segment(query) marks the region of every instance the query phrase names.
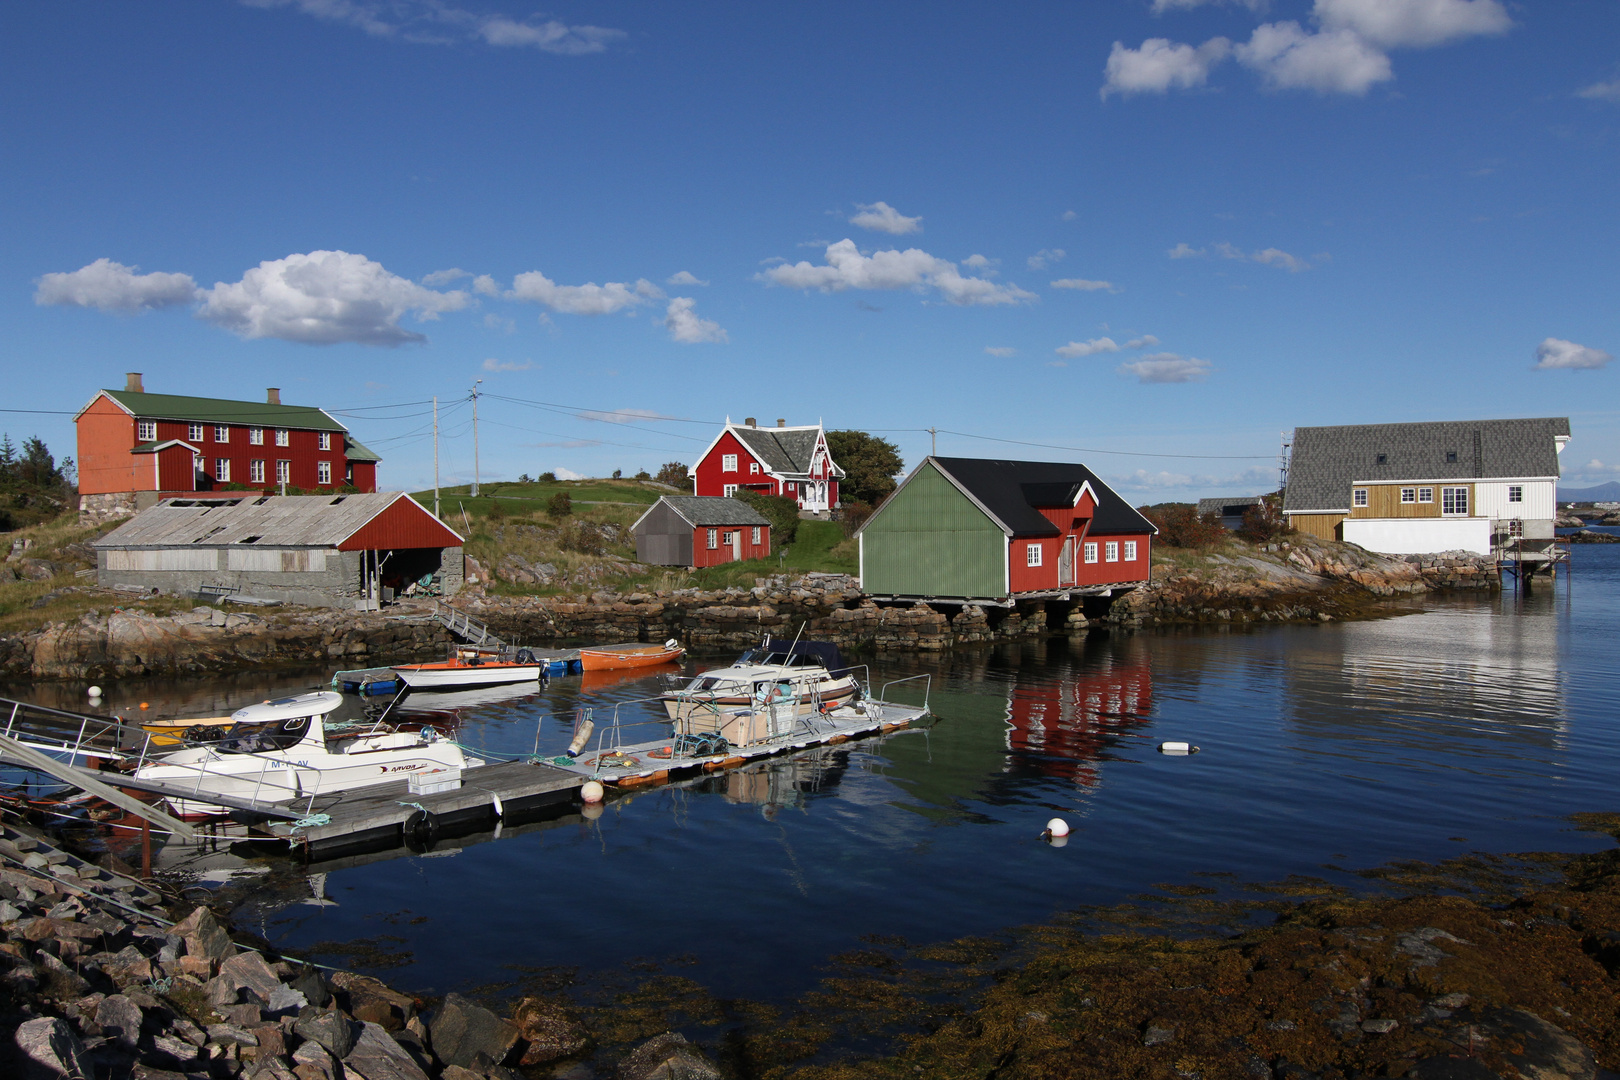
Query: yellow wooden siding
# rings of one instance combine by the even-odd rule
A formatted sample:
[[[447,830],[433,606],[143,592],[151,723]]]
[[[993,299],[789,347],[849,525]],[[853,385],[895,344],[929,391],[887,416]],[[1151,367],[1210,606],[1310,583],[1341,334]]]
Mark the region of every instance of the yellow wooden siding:
[[[1365,488],[1368,492],[1368,506],[1353,508],[1350,516],[1357,519],[1426,518],[1442,516],[1442,487],[1467,487],[1470,516],[1477,516],[1474,483],[1444,483],[1434,482],[1420,484],[1408,483],[1355,485],[1354,490]],[[1433,495],[1432,503],[1401,503],[1400,493],[1403,488],[1417,488],[1430,487]]]
[[[1326,540],[1340,540],[1339,527],[1346,516],[1342,514],[1291,514],[1288,518],[1291,525],[1299,532]]]

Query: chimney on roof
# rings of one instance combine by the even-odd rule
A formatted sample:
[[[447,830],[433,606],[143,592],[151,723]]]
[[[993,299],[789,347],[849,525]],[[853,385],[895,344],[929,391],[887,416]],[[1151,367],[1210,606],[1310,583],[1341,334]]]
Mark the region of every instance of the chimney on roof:
[[[785,418],[777,418],[777,428],[785,428]]]
[[[143,393],[144,391],[142,379],[142,374],[138,372],[130,372],[126,374],[126,392]]]
[[[279,388],[267,388],[267,404],[279,405],[281,404]]]
[[[752,428],[756,427],[756,419],[751,417],[745,419],[745,423],[747,427]]]

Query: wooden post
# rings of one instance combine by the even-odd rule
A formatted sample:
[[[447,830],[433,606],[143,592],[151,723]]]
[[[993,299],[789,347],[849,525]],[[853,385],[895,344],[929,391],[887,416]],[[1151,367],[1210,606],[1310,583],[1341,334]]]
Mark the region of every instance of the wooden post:
[[[150,821],[142,818],[142,841],[141,874],[143,880],[150,880],[152,876],[152,860],[151,827]]]

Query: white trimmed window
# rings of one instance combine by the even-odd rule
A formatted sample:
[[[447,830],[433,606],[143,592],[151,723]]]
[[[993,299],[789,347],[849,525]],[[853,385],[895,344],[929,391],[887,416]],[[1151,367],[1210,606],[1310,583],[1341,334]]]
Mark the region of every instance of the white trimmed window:
[[[1123,560],[1127,562],[1134,562],[1137,558],[1137,541],[1127,541],[1123,543]]]
[[[276,483],[290,483],[291,460],[278,460],[276,463]]]
[[[332,482],[332,470],[330,461],[321,461],[317,463],[317,482],[321,485],[330,485]]]
[[[249,462],[249,479],[250,483],[261,484],[265,482],[265,461],[261,459],[256,459]]]
[[[1523,503],[1523,485],[1509,485],[1507,493],[1507,501],[1510,503]]]
[[[1093,541],[1089,541],[1084,543],[1084,562],[1089,564],[1098,563],[1098,543]]]
[[[1368,489],[1364,488],[1355,488],[1353,491],[1353,506],[1359,508],[1369,506],[1369,496]]]
[[[157,440],[157,425],[155,420],[137,420],[137,439],[144,442]]]
[[[194,444],[199,443],[204,439],[204,425],[197,423],[192,423],[188,425],[188,440]]]
[[[1417,489],[1413,487],[1403,487],[1400,491],[1400,500],[1402,504],[1415,504],[1417,501]]]
[[[750,462],[750,475],[758,475],[760,472],[760,466],[758,462]]]
[[[1418,490],[1418,502],[1424,504],[1432,504],[1434,500],[1433,487],[1420,487]]]
[[[249,441],[250,445],[264,445],[264,429],[259,427],[249,428]]]
[[[214,479],[218,482],[230,482],[230,459],[226,458],[216,458],[214,461]]]
[[[724,546],[731,547],[735,545],[737,536],[736,531],[725,531],[722,536],[722,542]]]
[[[738,455],[734,454],[726,454],[722,456],[722,472],[738,472]]]
[[[284,429],[277,429],[275,432],[275,445],[281,447],[285,447],[290,445],[290,434],[288,430]]]
[[[1111,563],[1119,561],[1119,543],[1116,541],[1110,541],[1105,543],[1105,561]]]
[[[759,526],[752,527],[751,540],[752,545],[757,546],[761,545],[762,541],[762,532]]]
[[[708,549],[713,550],[718,547],[718,530],[714,528],[707,529],[706,544]]]
[[[733,496],[738,489],[738,484],[733,483],[723,485],[723,495],[727,497]]]
[[[1036,543],[1029,543],[1026,548],[1026,565],[1029,567],[1040,567],[1042,564],[1043,550],[1040,544]]]
[[[229,427],[225,425],[215,425],[213,429],[213,438],[216,443],[228,443],[230,431]]]
[[[1442,516],[1467,516],[1469,511],[1468,487],[1442,487],[1441,492]]]

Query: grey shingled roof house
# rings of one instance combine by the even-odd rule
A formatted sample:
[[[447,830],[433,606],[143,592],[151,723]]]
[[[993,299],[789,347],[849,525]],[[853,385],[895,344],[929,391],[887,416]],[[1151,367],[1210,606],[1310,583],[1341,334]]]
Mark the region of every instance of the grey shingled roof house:
[[[770,521],[756,510],[736,498],[712,496],[663,496],[633,524],[638,561],[656,565],[699,566],[740,559],[765,557],[770,551]],[[757,533],[760,539],[756,545],[753,538]],[[715,542],[707,543],[711,533]],[[721,544],[721,536],[730,538]]]
[[[1329,538],[1352,540],[1379,551],[1427,551],[1425,536],[1464,537],[1470,550],[1490,551],[1491,522],[1522,522],[1511,527],[1540,530],[1544,518],[1549,539],[1561,450],[1571,436],[1568,418],[1541,418],[1301,427],[1294,434],[1283,512],[1298,530]],[[1464,521],[1479,522],[1479,529],[1463,530]]]

